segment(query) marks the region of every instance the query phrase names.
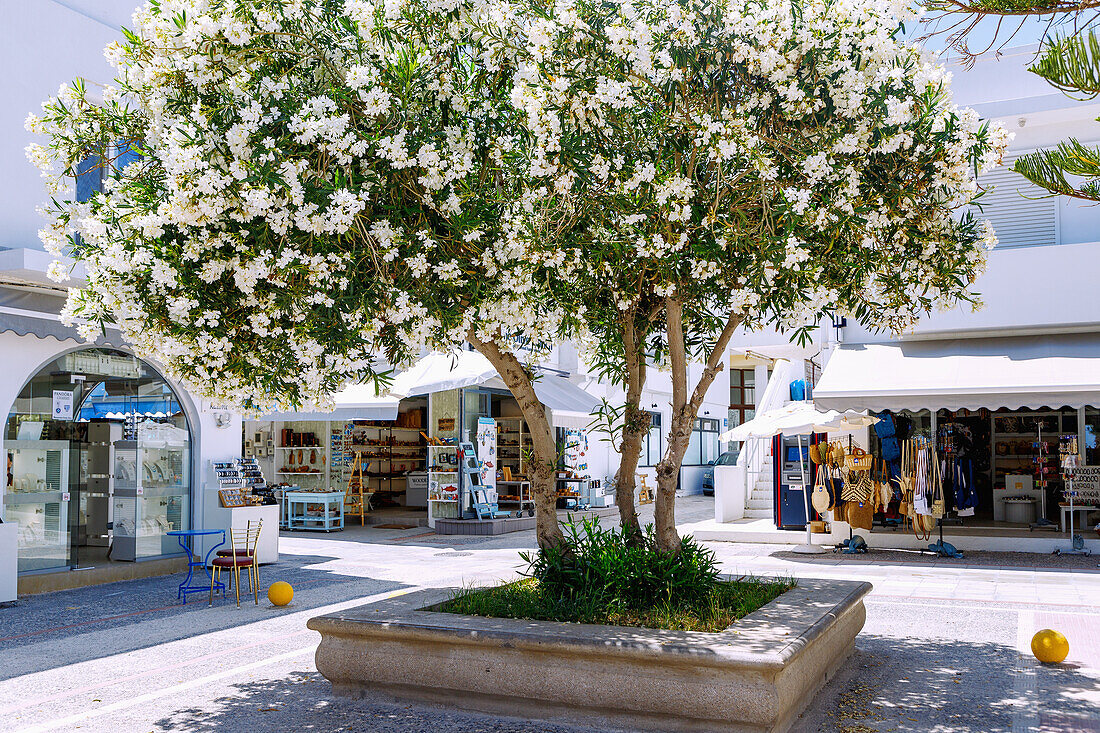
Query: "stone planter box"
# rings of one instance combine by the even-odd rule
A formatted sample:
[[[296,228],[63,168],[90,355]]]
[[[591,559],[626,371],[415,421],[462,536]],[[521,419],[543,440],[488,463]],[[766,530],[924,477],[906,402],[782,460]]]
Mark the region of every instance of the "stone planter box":
[[[848,655],[866,619],[863,599],[872,586],[863,582],[803,579],[798,586],[719,634],[462,616],[432,610],[452,593],[449,589],[422,591],[375,604],[310,619],[307,626],[323,634],[316,655],[317,667],[339,694],[444,705],[495,714],[612,727],[666,731],[786,731]]]

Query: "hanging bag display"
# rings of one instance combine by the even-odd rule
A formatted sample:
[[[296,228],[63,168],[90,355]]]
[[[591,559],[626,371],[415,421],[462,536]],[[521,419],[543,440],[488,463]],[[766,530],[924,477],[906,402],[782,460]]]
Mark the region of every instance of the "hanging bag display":
[[[902,456],[899,474],[897,481],[901,497],[899,508],[899,513],[903,516],[911,518],[913,514],[914,490],[914,480],[912,458],[913,449],[912,441],[907,440],[902,443]]]
[[[822,515],[827,511],[833,507],[833,502],[832,497],[826,487],[826,478],[827,468],[824,466],[820,466],[817,471],[815,484],[811,498],[812,505],[817,512]]]
[[[935,519],[940,519],[946,514],[946,501],[943,488],[942,473],[939,460],[936,458],[934,449],[932,452],[932,485],[933,497],[930,515]]]
[[[851,471],[869,472],[873,466],[873,457],[863,449],[858,446],[852,449],[852,453],[846,456],[846,466]]]
[[[887,510],[893,498],[893,488],[890,483],[886,461],[884,460],[879,462],[879,473],[877,486],[879,498],[879,503],[883,511]]]

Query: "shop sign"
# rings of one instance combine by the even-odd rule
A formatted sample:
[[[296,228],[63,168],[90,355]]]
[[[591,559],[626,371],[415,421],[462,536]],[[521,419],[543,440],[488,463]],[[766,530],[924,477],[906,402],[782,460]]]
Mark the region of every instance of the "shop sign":
[[[53,390],[52,397],[52,415],[54,420],[60,420],[71,421],[73,418],[74,394],[74,390]]]
[[[1086,505],[1100,505],[1100,466],[1079,466],[1067,473],[1067,479],[1072,479],[1072,489],[1075,493],[1074,503]]]
[[[482,466],[481,477],[481,484],[487,487],[495,493],[496,484],[497,448],[497,433],[496,422],[493,418],[485,417],[479,417],[476,437],[477,441],[477,455]]]
[[[452,432],[455,428],[455,418],[439,418],[437,421],[437,429],[441,432]]]

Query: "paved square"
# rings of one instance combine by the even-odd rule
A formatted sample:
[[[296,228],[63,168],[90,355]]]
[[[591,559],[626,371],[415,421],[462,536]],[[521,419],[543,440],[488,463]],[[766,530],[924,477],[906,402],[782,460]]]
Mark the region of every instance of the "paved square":
[[[27,597],[0,610],[0,731],[296,731],[553,732],[577,729],[534,721],[489,718],[447,710],[370,704],[335,697],[312,665],[318,636],[304,627],[308,617],[421,588],[480,583],[513,576],[524,566],[517,552],[534,546],[532,531],[497,537],[439,537],[422,529],[388,530],[354,527],[335,535],[284,534],[280,564],[263,570],[263,586],[277,579],[293,583],[296,593],[292,605],[278,610],[262,599],[260,605],[193,599],[184,607],[174,601],[178,577],[171,576]],[[786,547],[711,542],[726,572],[867,580],[876,587],[867,600],[868,620],[852,658],[818,695],[796,727],[796,731],[908,731],[991,732],[1100,730],[1100,577],[1096,558],[970,553],[961,562],[902,552],[876,552],[863,556],[796,556]],[[1069,637],[1071,652],[1066,664],[1050,667],[1036,665],[1028,650],[1031,634],[1044,626],[1059,629]],[[712,513],[711,499],[690,497],[680,500],[678,515],[686,528]]]

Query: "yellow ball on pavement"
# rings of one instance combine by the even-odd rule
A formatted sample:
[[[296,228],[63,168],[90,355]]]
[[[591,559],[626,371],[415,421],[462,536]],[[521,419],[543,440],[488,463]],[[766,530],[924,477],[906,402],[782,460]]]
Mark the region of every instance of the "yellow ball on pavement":
[[[1062,662],[1068,656],[1069,646],[1068,641],[1065,636],[1058,632],[1050,629],[1042,629],[1035,634],[1031,642],[1031,648],[1034,655],[1041,663],[1054,664]]]
[[[270,602],[276,606],[284,606],[290,603],[293,598],[294,592],[292,587],[289,583],[282,581],[278,581],[270,585],[267,595]]]

